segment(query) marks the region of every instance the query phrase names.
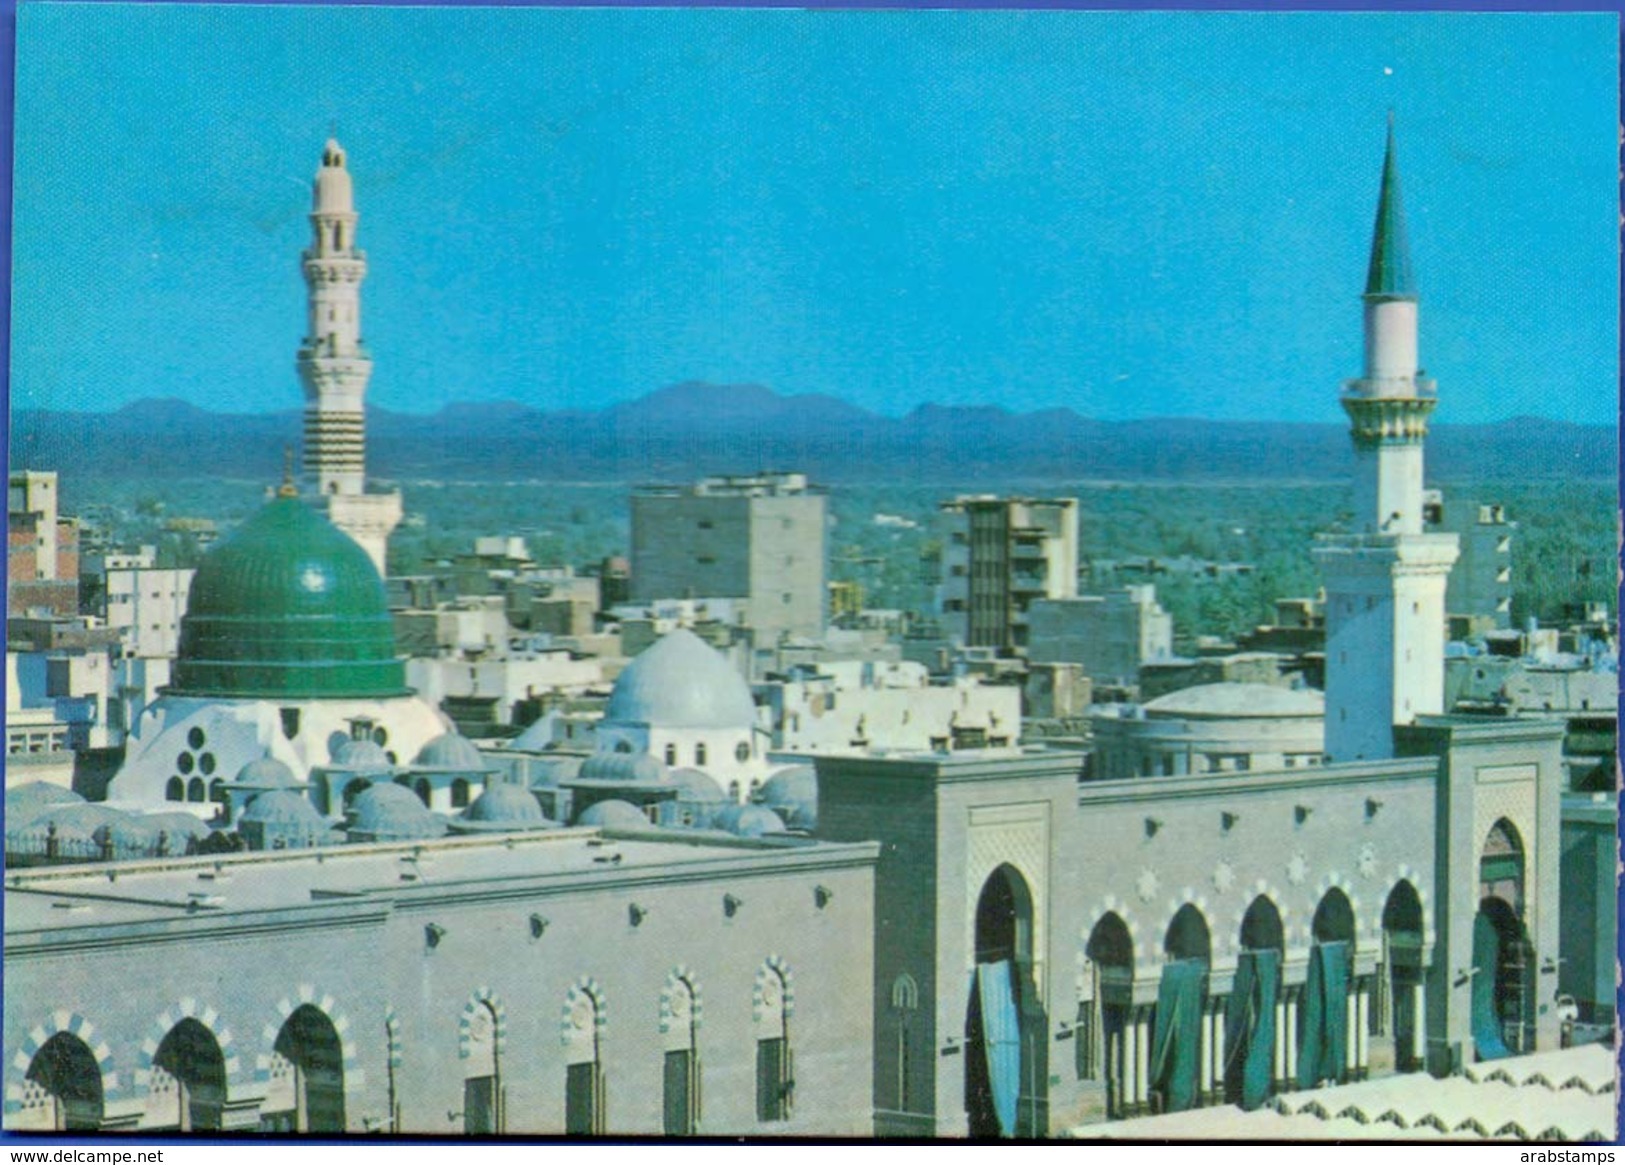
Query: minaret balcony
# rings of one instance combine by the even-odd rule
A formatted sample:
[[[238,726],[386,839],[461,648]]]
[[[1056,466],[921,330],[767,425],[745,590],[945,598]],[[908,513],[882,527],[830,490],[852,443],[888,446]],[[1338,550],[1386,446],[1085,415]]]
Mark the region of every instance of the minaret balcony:
[[[1417,399],[1431,401],[1437,401],[1437,381],[1427,377],[1419,371],[1414,377],[1359,378],[1343,381],[1343,395],[1345,399],[1396,400]]]

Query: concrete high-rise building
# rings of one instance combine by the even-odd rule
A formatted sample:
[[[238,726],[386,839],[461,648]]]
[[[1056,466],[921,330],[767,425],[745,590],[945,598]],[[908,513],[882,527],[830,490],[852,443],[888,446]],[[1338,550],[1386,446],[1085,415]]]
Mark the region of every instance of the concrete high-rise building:
[[[1446,497],[1441,490],[1427,490],[1424,501],[1424,518],[1426,529],[1455,534],[1460,541],[1460,556],[1450,575],[1446,595],[1447,614],[1467,620],[1468,624],[1502,630],[1511,628],[1512,582],[1512,556],[1517,523],[1507,517],[1504,506]]]
[[[631,507],[632,527],[631,600],[636,603],[685,598],[746,600],[745,620],[757,633],[758,646],[769,646],[782,635],[819,637],[825,632],[827,592],[827,496],[801,473],[765,473],[746,476],[715,476],[685,487],[647,486],[633,492]]]
[[[1076,597],[1079,547],[1077,500],[963,496],[939,505],[943,545],[939,606],[945,633],[970,647],[1024,650],[1029,640],[1028,607],[1037,599],[1067,599]]]
[[[1099,683],[1132,684],[1138,681],[1140,667],[1150,661],[1170,658],[1173,653],[1173,624],[1171,615],[1160,606],[1152,583],[1121,587],[1102,596],[1080,596],[1070,599],[1038,599],[1030,607],[1029,659],[1035,662],[1074,662],[1082,665],[1086,674]]]
[[[1346,383],[1341,403],[1350,418],[1355,454],[1355,529],[1351,533],[1321,536],[1314,552],[1325,580],[1327,633],[1326,748],[1334,762],[1392,757],[1394,726],[1415,723],[1418,716],[1443,712],[1446,583],[1459,551],[1455,534],[1424,532],[1423,450],[1428,418],[1436,404],[1436,387],[1419,366],[1417,336],[1418,303],[1405,230],[1392,128],[1390,124],[1364,302],[1365,375]]]
[[[373,364],[360,335],[360,288],[367,272],[366,254],[355,246],[357,215],[344,151],[335,140],[328,139],[313,185],[312,244],[302,253],[302,269],[308,289],[308,329],[296,358],[306,401],[304,424],[304,467],[331,522],[364,546],[381,575],[385,572],[387,539],[402,517],[400,493],[367,493],[365,486],[365,440],[364,399]]]
[[[77,610],[78,582],[78,525],[75,519],[60,515],[57,472],[12,471],[8,476],[8,615],[46,614],[70,618]]]

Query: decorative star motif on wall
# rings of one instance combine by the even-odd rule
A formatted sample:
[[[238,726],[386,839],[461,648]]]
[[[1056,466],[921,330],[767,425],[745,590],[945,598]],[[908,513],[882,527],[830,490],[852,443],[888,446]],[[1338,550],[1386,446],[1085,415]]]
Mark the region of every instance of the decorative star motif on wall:
[[[1216,866],[1212,875],[1212,881],[1216,890],[1222,893],[1227,891],[1234,884],[1236,876],[1234,871],[1229,863],[1221,861]]]
[[[1361,848],[1356,861],[1357,869],[1361,876],[1368,879],[1374,877],[1377,871],[1378,863],[1376,853],[1373,844],[1367,843]]]
[[[1308,861],[1304,854],[1300,851],[1293,854],[1286,867],[1286,876],[1291,884],[1301,884],[1306,880],[1308,873]]]
[[[1154,871],[1148,868],[1140,873],[1136,882],[1136,887],[1139,898],[1145,902],[1151,901],[1156,895],[1159,888],[1159,879]]]

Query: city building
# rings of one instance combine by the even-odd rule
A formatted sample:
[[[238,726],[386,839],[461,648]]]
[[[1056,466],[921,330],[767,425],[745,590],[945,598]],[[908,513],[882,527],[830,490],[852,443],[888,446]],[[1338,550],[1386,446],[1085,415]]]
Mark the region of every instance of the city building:
[[[709,477],[689,486],[645,486],[635,490],[631,499],[632,546],[631,602],[695,598],[744,600],[746,619],[761,645],[769,645],[783,636],[820,637],[826,626],[828,538],[827,496],[801,473],[764,473],[755,475]]]
[[[58,475],[54,472],[23,471],[12,471],[8,477],[8,616],[74,616],[78,611],[78,526],[76,520],[60,513]]]
[[[1169,658],[1173,653],[1173,624],[1171,616],[1158,604],[1154,585],[1140,583],[1097,596],[1034,600],[1028,611],[1029,631],[1028,659],[1038,662],[1070,662],[1082,664],[1085,674],[1098,683],[1127,686],[1138,682],[1141,667],[1149,662]]]
[[[97,617],[103,625],[121,634],[125,654],[142,658],[173,659],[178,649],[180,622],[186,611],[186,599],[194,572],[190,569],[157,567],[156,548],[147,546],[134,553],[108,553],[84,557],[80,573],[80,612]]]
[[[372,359],[364,343],[360,317],[360,289],[367,272],[366,254],[356,247],[357,214],[344,150],[329,138],[313,184],[312,243],[302,254],[302,270],[308,290],[307,329],[298,352],[297,365],[305,396],[303,466],[315,498],[333,524],[363,545],[379,574],[385,574],[388,537],[403,517],[400,493],[368,491],[366,482],[364,397],[372,371]]]
[[[969,676],[934,684],[924,665],[912,662],[830,661],[793,669],[786,677],[753,684],[757,701],[766,712],[772,750],[777,753],[877,751],[926,751],[965,748],[1007,747],[1020,741],[1022,688],[1011,684],[988,684]]]
[[[1507,517],[1503,506],[1446,497],[1443,490],[1430,489],[1424,492],[1424,525],[1427,530],[1453,534],[1458,538],[1459,558],[1450,573],[1446,592],[1446,612],[1452,619],[1466,619],[1474,630],[1503,630],[1511,627],[1513,546],[1518,524]]]
[[[1079,555],[1078,503],[1076,499],[1002,498],[984,495],[959,497],[939,505],[939,528],[942,534],[941,578],[937,605],[945,633],[965,647],[987,647],[1010,652],[1025,651],[1030,640],[1029,607],[1038,599],[1068,599],[1076,596]]]

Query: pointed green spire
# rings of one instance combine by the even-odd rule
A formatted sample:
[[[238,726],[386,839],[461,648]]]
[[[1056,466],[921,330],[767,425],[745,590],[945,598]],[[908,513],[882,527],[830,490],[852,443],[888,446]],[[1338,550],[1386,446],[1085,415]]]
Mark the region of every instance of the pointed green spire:
[[[1390,111],[1380,196],[1375,223],[1365,296],[1386,299],[1416,299],[1402,204],[1396,158],[1393,115]]]

